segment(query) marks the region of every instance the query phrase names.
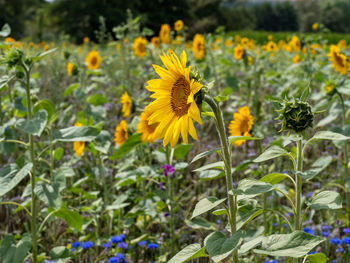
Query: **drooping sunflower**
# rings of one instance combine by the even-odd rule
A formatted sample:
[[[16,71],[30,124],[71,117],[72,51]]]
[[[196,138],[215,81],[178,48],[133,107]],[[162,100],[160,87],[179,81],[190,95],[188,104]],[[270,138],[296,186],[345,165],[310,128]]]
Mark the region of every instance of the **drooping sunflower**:
[[[88,69],[98,69],[100,65],[101,61],[101,57],[99,55],[98,51],[90,51],[87,56],[85,60],[85,61],[87,64]]]
[[[132,101],[127,92],[124,92],[122,96],[121,97],[121,102],[123,106],[122,108],[123,116],[123,117],[127,118],[128,117],[131,115],[132,107]]]
[[[198,61],[199,60],[203,59],[205,51],[204,39],[203,35],[199,34],[196,34],[194,37],[193,42],[192,49],[195,55],[195,57]]]
[[[184,50],[179,59],[174,52],[169,50],[167,53],[160,57],[166,69],[157,65],[153,65],[154,69],[161,79],[148,80],[146,88],[150,91],[155,93],[150,96],[156,99],[145,108],[153,113],[148,117],[149,125],[159,123],[155,131],[155,137],[160,139],[164,137],[163,144],[165,147],[170,141],[171,147],[175,146],[179,138],[180,133],[184,142],[188,144],[188,133],[196,140],[198,139],[193,120],[202,125],[202,122],[199,109],[197,105],[194,96],[201,90],[202,85],[194,79],[190,79],[190,75],[191,67],[186,67],[187,56]]]
[[[343,75],[347,74],[349,67],[349,63],[347,58],[344,54],[340,52],[340,48],[338,46],[332,45],[330,47],[330,51],[328,54],[329,59],[332,63],[332,67],[341,74]]]
[[[248,106],[243,106],[238,109],[238,113],[234,113],[233,115],[233,119],[230,123],[228,127],[230,135],[233,136],[251,136],[250,133],[254,123],[254,117],[250,114],[250,110]],[[237,146],[241,146],[244,142],[245,144],[246,140],[240,140],[233,143]]]
[[[134,55],[138,57],[142,58],[146,55],[146,51],[147,39],[142,37],[137,37],[134,41],[133,45]]]
[[[74,64],[72,62],[68,62],[67,65],[67,72],[70,77],[73,73],[74,68]]]
[[[120,147],[125,142],[128,137],[128,133],[127,124],[125,120],[122,120],[116,127],[114,137],[115,137],[114,139],[115,143],[119,145]]]
[[[177,20],[174,24],[174,28],[176,32],[177,30],[177,32],[182,30],[182,29],[184,25],[184,24],[182,20]]]
[[[166,43],[164,44],[169,44],[170,42],[170,32],[171,30],[170,25],[166,24],[163,24],[161,27],[159,35],[160,37],[161,42]]]
[[[85,142],[81,142],[77,141],[78,142],[74,142],[73,148],[78,158],[80,158],[82,155],[84,151],[85,147]],[[75,123],[75,126],[77,127],[81,127],[84,125],[81,123]]]
[[[237,60],[241,60],[243,57],[245,53],[244,49],[239,43],[234,49],[234,58]]]
[[[140,117],[140,121],[137,127],[137,132],[142,134],[141,139],[144,142],[148,142],[153,143],[156,138],[155,135],[155,131],[158,125],[158,123],[155,123],[151,125],[149,125],[148,120],[152,113],[146,109],[145,110],[145,111],[141,113]]]
[[[152,36],[151,42],[155,48],[158,48],[160,45],[160,41],[159,37],[154,36],[153,38]]]

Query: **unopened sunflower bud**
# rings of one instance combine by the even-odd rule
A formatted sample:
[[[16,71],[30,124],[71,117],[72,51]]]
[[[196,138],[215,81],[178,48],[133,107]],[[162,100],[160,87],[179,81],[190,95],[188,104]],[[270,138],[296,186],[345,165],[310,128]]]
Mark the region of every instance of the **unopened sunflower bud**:
[[[281,131],[285,130],[294,131],[298,133],[303,131],[308,128],[313,126],[313,115],[311,106],[306,102],[302,101],[296,98],[293,102],[284,101],[282,104],[282,109],[278,110],[280,114],[278,118],[281,122],[282,126]]]
[[[328,82],[326,83],[324,88],[327,95],[329,96],[333,96],[336,92],[335,84],[332,82]]]
[[[7,66],[11,68],[15,66],[20,63],[20,61],[23,55],[23,51],[19,49],[15,48],[12,48],[12,49],[8,51],[5,58]]]

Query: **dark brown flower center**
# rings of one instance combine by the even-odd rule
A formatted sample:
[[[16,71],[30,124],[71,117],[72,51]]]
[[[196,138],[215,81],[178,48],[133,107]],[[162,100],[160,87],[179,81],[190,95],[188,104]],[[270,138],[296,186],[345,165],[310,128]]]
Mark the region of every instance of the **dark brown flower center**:
[[[190,95],[190,86],[188,82],[183,75],[177,79],[173,85],[171,92],[171,105],[172,109],[177,116],[180,117],[186,114],[187,114],[190,104],[187,104],[187,100],[189,95]]]
[[[95,55],[93,58],[92,56],[91,62],[90,60],[91,65],[96,65],[97,63],[97,58]]]

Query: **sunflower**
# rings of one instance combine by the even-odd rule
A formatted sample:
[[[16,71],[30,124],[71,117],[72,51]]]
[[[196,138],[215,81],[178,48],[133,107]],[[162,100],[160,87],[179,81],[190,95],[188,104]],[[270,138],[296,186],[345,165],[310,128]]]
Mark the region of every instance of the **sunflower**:
[[[123,105],[122,109],[123,115],[123,117],[127,118],[128,117],[131,115],[132,105],[132,101],[127,92],[123,92],[125,93],[121,96],[121,102]]]
[[[244,49],[239,43],[234,49],[234,58],[237,60],[241,60],[243,57],[245,53]]]
[[[194,37],[193,42],[192,49],[195,55],[195,57],[198,61],[199,60],[203,59],[205,51],[204,39],[203,35],[199,34],[196,34]]]
[[[137,37],[134,41],[133,45],[134,55],[138,57],[143,58],[146,54],[146,48],[147,42],[146,38],[141,37]]]
[[[120,147],[125,142],[128,137],[128,133],[127,124],[125,120],[122,120],[119,125],[118,124],[115,130],[114,139],[115,143],[119,145]]]
[[[346,43],[347,45],[346,40],[342,39],[338,42],[337,46],[341,49],[345,49],[346,47]]]
[[[85,148],[85,142],[81,142],[77,141],[75,142],[74,143],[73,148],[78,158],[80,158],[82,155]],[[75,126],[77,127],[81,127],[84,125],[81,123],[75,123]]]
[[[161,42],[166,43],[164,44],[169,44],[170,42],[170,31],[171,29],[169,25],[167,24],[163,24],[161,27],[159,35],[160,37]]]
[[[241,44],[242,46],[246,46],[249,42],[249,39],[246,37],[245,37],[241,39]]]
[[[318,23],[314,23],[312,26],[312,28],[315,32],[319,27],[319,24]]]
[[[83,43],[85,43],[85,44],[90,42],[90,38],[88,37],[84,37],[83,39]]]
[[[70,77],[73,73],[74,68],[74,64],[72,62],[68,62],[67,65],[67,72]]]
[[[226,39],[225,41],[225,45],[226,47],[230,47],[233,43],[234,42],[230,39]]]
[[[290,42],[291,45],[294,51],[300,52],[301,48],[301,43],[298,37],[297,36],[293,36]]]
[[[300,56],[301,55],[297,54],[293,57],[293,62],[294,64],[298,64],[301,60]]]
[[[245,106],[238,109],[238,113],[234,113],[233,115],[233,119],[228,126],[230,135],[233,136],[251,136],[249,132],[251,131],[253,124],[254,117],[250,114],[250,110],[248,106]],[[244,142],[245,144],[246,140],[240,140],[233,143],[237,146],[241,146]]]
[[[160,41],[159,37],[154,36],[153,38],[152,36],[151,42],[155,48],[158,48],[160,45]]]
[[[344,54],[340,52],[340,48],[338,46],[332,45],[330,47],[330,51],[328,54],[329,59],[332,63],[332,67],[341,74],[343,75],[347,74],[349,66],[349,63],[347,58]]]
[[[156,138],[155,135],[155,131],[158,125],[158,123],[155,123],[149,126],[148,119],[151,115],[153,113],[145,109],[145,111],[141,113],[140,117],[140,121],[137,127],[137,132],[142,134],[141,139],[144,142],[148,142],[153,143]]]
[[[240,35],[235,35],[234,40],[235,43],[239,43],[241,38],[240,39]]]
[[[275,42],[271,41],[269,41],[266,46],[267,51],[272,52],[278,51],[278,48]]]
[[[99,55],[98,51],[93,51],[89,52],[85,60],[85,61],[87,64],[88,69],[98,69],[100,65],[101,61],[101,57]]]
[[[174,24],[174,28],[176,32],[177,30],[177,32],[182,30],[182,29],[184,25],[184,24],[182,20],[177,20]]]
[[[200,125],[202,122],[200,112],[195,101],[194,96],[202,88],[202,84],[190,78],[191,67],[186,67],[187,56],[184,50],[179,59],[174,52],[169,50],[167,53],[160,57],[163,63],[167,69],[161,67],[157,65],[153,65],[154,69],[161,79],[148,80],[146,88],[150,91],[155,93],[150,96],[156,99],[145,108],[152,113],[148,120],[150,125],[159,123],[155,131],[155,137],[160,139],[164,137],[163,144],[165,147],[170,141],[171,147],[175,146],[179,138],[180,133],[184,142],[188,144],[188,133],[196,140],[198,139],[193,120],[197,121]]]

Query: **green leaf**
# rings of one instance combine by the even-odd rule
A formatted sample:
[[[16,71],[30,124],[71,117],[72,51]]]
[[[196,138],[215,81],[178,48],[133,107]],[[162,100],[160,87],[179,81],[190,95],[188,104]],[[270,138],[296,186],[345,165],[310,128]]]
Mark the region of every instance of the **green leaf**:
[[[231,144],[237,141],[244,140],[261,140],[262,138],[253,137],[249,136],[231,136],[227,139],[229,139],[229,143]]]
[[[209,197],[201,200],[197,203],[193,212],[191,219],[204,213],[214,208],[226,200],[228,198],[218,199],[215,197]]]
[[[31,170],[33,166],[33,164],[32,163],[28,163],[24,166],[18,172],[17,166],[12,164],[4,167],[5,168],[0,169],[0,197],[4,195],[10,191],[16,186],[28,175]]]
[[[312,169],[307,170],[303,172],[297,171],[296,174],[300,176],[304,179],[309,180],[313,178],[320,173],[332,162],[333,158],[330,156],[322,156],[316,160],[312,165]]]
[[[321,132],[317,132],[310,140],[318,139],[329,140],[349,140],[350,138],[350,137],[345,136],[339,133],[337,133],[329,131],[319,131]]]
[[[29,234],[24,234],[21,239],[21,240],[16,243],[15,242],[14,236],[10,235],[5,236],[2,241],[1,243],[0,252],[0,259],[1,259],[3,263],[7,263],[24,262],[24,260],[31,247],[31,238]]]
[[[107,98],[100,94],[94,94],[87,97],[87,102],[95,106],[101,105],[107,103],[108,101],[108,99]]]
[[[54,135],[54,139],[55,141],[66,142],[75,142],[73,141],[89,142],[95,139],[98,134],[99,134],[100,130],[96,128],[88,126],[83,126],[79,127],[73,126],[74,127],[65,128],[55,132]]]
[[[54,52],[58,49],[56,48],[52,48],[54,49],[51,49],[41,53],[34,57],[32,57],[33,62],[35,62]]]
[[[282,156],[287,155],[288,153],[287,151],[282,148],[278,146],[271,146],[258,157],[254,160],[252,161],[257,162],[261,162],[276,158]]]
[[[5,75],[1,77],[0,78],[0,91],[2,91],[5,86],[6,86],[8,82],[12,80],[15,76],[14,75],[10,76]]]
[[[177,159],[183,159],[190,150],[193,145],[194,144],[181,144],[177,146],[176,147],[174,151],[174,155],[176,158]]]
[[[58,184],[54,184],[53,186],[45,182],[39,182],[35,187],[34,191],[38,198],[42,201],[47,205],[53,208],[59,208],[61,204],[61,198],[59,192],[59,186]]]
[[[236,250],[237,250],[239,246],[242,243],[243,239],[243,232],[244,231],[240,230],[236,232],[230,237],[228,239],[223,233],[219,232],[215,232],[208,236],[205,240],[205,244],[206,250],[207,250],[209,255],[214,262],[217,263],[224,259],[230,255]]]
[[[16,127],[21,131],[25,133],[40,136],[46,126],[48,118],[48,113],[44,110],[39,110],[34,116],[31,120],[21,119],[17,121]]]
[[[52,120],[51,119],[55,112],[55,106],[53,102],[51,100],[47,99],[43,99],[35,103],[33,110],[34,114],[35,114],[40,110],[45,110],[47,112],[48,116],[48,120]]]
[[[204,171],[210,169],[217,169],[224,170],[224,163],[223,161],[219,161],[214,163],[208,164],[206,165],[201,167],[194,170],[192,171],[197,172]]]
[[[59,161],[63,155],[64,151],[65,150],[61,147],[59,147],[55,149],[54,152],[54,158]]]
[[[342,207],[342,199],[339,193],[332,191],[323,191],[314,196],[311,201],[308,205],[309,206],[313,209],[317,210],[326,209],[330,209],[332,210],[337,209],[341,209]]]
[[[213,180],[224,177],[225,175],[226,174],[222,171],[218,170],[204,170],[206,171],[201,171],[199,174],[200,181],[206,181]]]
[[[258,216],[262,214],[264,210],[261,208],[255,208],[250,205],[245,205],[238,208],[236,220],[237,224],[236,226],[237,230],[241,229],[243,226]]]
[[[216,227],[211,223],[203,218],[199,217],[195,218],[190,221],[191,220],[185,220],[185,223],[190,227],[194,229],[214,230],[216,230]]]
[[[109,149],[111,145],[111,140],[112,142],[111,136],[109,132],[105,130],[102,130],[96,138],[95,142],[94,143],[94,148],[99,151],[103,153],[104,154],[108,154]]]
[[[5,23],[1,29],[0,33],[0,37],[5,37],[9,36],[11,32],[11,28],[10,28],[9,24],[6,23],[6,25]]]
[[[64,246],[59,246],[51,249],[50,254],[51,259],[54,260],[68,258],[70,255],[69,250]]]
[[[193,244],[189,245],[184,248],[168,261],[168,263],[182,263],[187,261],[193,259],[201,257],[209,257],[205,252],[205,247],[201,248],[200,244]]]
[[[252,179],[244,179],[239,182],[237,189],[233,189],[229,194],[240,195],[255,196],[264,193],[268,192],[274,189],[273,185],[258,180]]]
[[[309,255],[307,257],[309,261],[309,263],[327,263],[328,259],[328,258],[325,254],[321,253],[317,253]]]
[[[79,231],[83,230],[82,229],[83,222],[83,218],[78,212],[70,210],[66,208],[63,207],[58,210],[54,212],[54,215],[59,218],[64,219],[69,226]]]
[[[105,208],[108,210],[117,210],[125,207],[129,205],[131,203],[125,202],[128,198],[128,196],[124,194],[122,195],[117,196],[116,200],[111,204],[113,205],[109,205]]]
[[[267,175],[266,175],[260,179],[260,181],[274,185],[279,183],[284,180],[287,176],[286,174],[280,173],[271,173]]]
[[[219,153],[218,152],[223,148],[219,147],[221,148],[215,148],[201,153],[195,156],[190,163],[192,163],[198,160],[211,154],[215,152]]]
[[[230,98],[227,96],[219,95],[214,98],[217,103],[224,101],[226,101]]]
[[[214,211],[213,210],[212,214],[217,215],[227,215],[227,210],[225,209],[219,209]]]
[[[244,243],[240,248],[238,252],[238,254],[239,256],[243,255],[248,252],[252,249],[260,245],[261,245],[262,241],[265,237],[264,236],[260,236],[258,237],[253,239],[249,241]]]
[[[289,234],[277,234],[268,236],[263,239],[261,249],[255,249],[254,252],[260,254],[264,254],[278,257],[283,256],[297,258],[305,256],[309,252],[315,247],[321,243],[325,241],[325,239],[320,237],[314,236],[306,233],[302,231],[295,231]]]
[[[72,92],[80,86],[80,83],[75,83],[71,84],[67,89],[65,89],[63,96],[64,94],[64,97],[70,96]]]
[[[142,143],[140,134],[135,134],[127,138],[127,140],[123,143],[121,147],[117,149],[114,153],[110,158],[110,160],[114,160],[121,157],[132,150],[133,148]]]

